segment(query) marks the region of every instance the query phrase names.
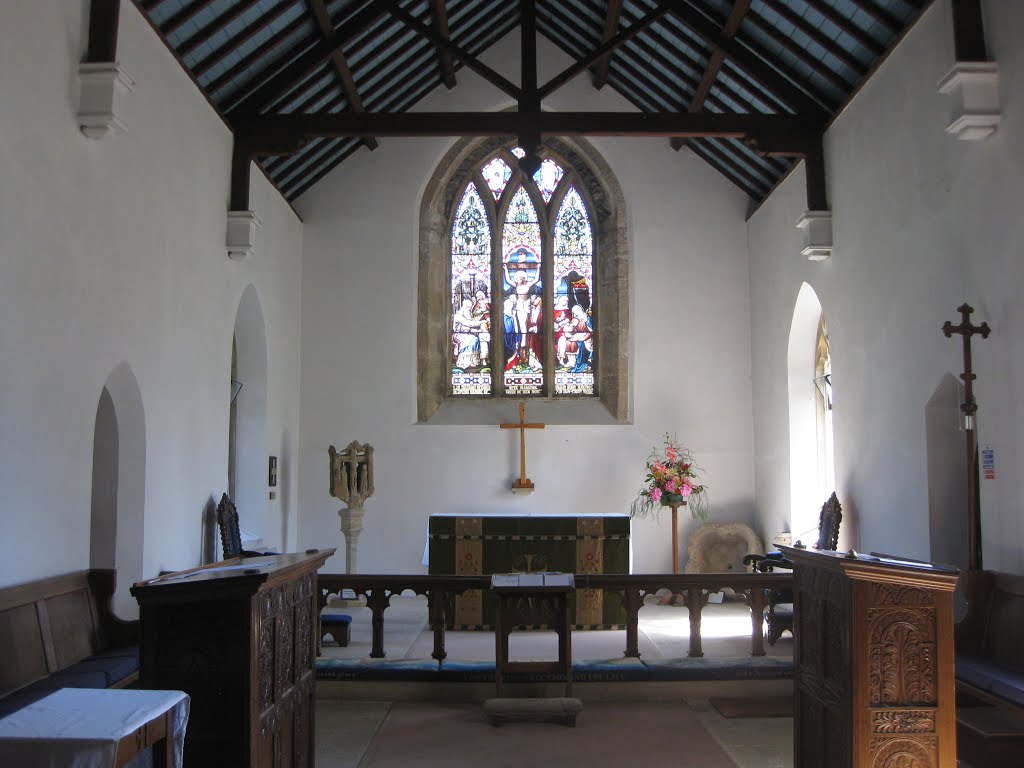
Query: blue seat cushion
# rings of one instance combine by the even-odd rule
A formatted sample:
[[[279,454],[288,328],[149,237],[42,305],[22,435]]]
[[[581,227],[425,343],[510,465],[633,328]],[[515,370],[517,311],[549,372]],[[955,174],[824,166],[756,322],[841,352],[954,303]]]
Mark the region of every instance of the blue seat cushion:
[[[1024,674],[1011,670],[980,657],[965,655],[956,656],[956,678],[993,695],[1007,700],[1017,706],[1024,707]]]
[[[138,645],[124,648],[107,650],[86,659],[68,668],[68,671],[83,672],[98,672],[103,674],[105,682],[98,686],[63,686],[67,687],[109,687],[116,684],[137,672],[139,668],[139,654]]]
[[[352,619],[350,615],[326,611],[321,614],[321,623],[323,626],[336,625],[351,625]]]
[[[107,650],[60,670],[0,699],[0,717],[8,715],[53,693],[62,688],[108,688],[139,670],[139,654],[138,645],[124,648]]]

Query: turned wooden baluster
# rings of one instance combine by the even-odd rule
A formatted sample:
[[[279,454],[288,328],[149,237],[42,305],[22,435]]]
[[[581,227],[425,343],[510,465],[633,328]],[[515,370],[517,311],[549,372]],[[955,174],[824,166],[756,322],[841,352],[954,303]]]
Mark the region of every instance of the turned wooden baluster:
[[[640,653],[638,647],[638,612],[644,603],[639,589],[626,589],[622,592],[620,601],[626,613],[626,645],[624,657],[640,658]]]
[[[765,656],[763,625],[764,621],[764,610],[766,603],[765,591],[757,587],[752,587],[745,591],[745,598],[750,610],[752,627],[751,636],[751,656]]]
[[[706,603],[706,598],[701,587],[692,587],[687,590],[687,607],[689,611],[690,633],[690,645],[688,656],[693,657],[703,657],[701,633],[701,616],[702,608]]]
[[[430,619],[430,624],[434,638],[434,646],[431,658],[441,661],[447,657],[445,645],[445,607],[447,599],[447,593],[443,590],[433,590],[428,593],[428,608]]]
[[[370,654],[370,658],[385,658],[383,639],[383,614],[390,604],[390,596],[386,589],[374,589],[368,593],[368,603],[372,613],[372,646]]]

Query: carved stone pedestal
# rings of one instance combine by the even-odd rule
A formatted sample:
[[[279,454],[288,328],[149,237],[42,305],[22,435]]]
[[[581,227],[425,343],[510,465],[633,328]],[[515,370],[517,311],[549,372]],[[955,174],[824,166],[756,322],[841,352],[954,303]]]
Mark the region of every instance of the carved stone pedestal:
[[[341,530],[345,538],[346,566],[346,574],[353,574],[358,573],[357,566],[357,546],[358,538],[363,528],[364,509],[360,508],[347,508],[338,511],[341,521]]]

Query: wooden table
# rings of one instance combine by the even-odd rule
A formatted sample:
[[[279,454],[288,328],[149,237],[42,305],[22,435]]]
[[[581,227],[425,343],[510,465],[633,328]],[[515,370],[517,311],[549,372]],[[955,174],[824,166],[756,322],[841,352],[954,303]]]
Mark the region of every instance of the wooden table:
[[[554,673],[565,680],[565,697],[572,696],[572,673],[571,628],[569,609],[569,597],[575,590],[573,574],[559,574],[560,580],[569,582],[556,585],[532,584],[501,586],[500,575],[492,581],[492,590],[497,598],[495,633],[496,647],[495,677],[497,698],[502,698],[506,673],[511,672]],[[521,625],[546,625],[558,634],[558,659],[554,661],[510,661],[508,657],[508,638],[514,627]],[[523,574],[523,576],[543,576],[540,574]]]
[[[189,712],[189,698],[184,692],[122,689],[86,689],[64,688],[27,706],[0,720],[0,765],[24,768],[46,767],[56,765],[95,768],[121,768],[146,748],[153,747],[153,765],[181,768],[184,738]]]

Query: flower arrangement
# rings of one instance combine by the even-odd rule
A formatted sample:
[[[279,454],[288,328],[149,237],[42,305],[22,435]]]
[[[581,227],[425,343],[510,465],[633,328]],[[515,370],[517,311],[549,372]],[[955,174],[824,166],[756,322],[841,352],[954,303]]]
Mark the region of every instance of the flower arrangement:
[[[653,449],[647,461],[646,486],[641,490],[631,506],[630,513],[632,517],[645,517],[652,512],[656,512],[662,506],[670,506],[674,503],[688,505],[693,518],[706,523],[707,517],[706,487],[697,482],[697,470],[689,450],[683,447],[673,438],[666,434],[664,440],[664,450],[662,455]]]

